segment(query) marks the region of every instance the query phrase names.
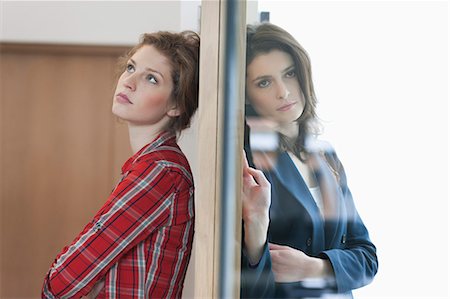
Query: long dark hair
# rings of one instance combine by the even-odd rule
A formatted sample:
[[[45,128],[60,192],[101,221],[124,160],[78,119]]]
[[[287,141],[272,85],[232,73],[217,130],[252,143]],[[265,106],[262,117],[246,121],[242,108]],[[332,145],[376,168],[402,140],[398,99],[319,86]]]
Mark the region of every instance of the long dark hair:
[[[253,25],[247,25],[247,38],[246,67],[250,64],[256,56],[267,53],[273,50],[280,50],[290,55],[294,62],[300,87],[305,99],[305,105],[303,113],[297,120],[299,128],[298,136],[293,139],[280,134],[281,147],[292,152],[303,161],[306,154],[305,143],[306,137],[310,134],[316,134],[318,131],[318,122],[316,112],[316,107],[317,101],[314,90],[312,79],[310,58],[307,53],[294,37],[282,28],[270,23],[261,23]],[[247,110],[247,113],[252,110],[251,103]]]

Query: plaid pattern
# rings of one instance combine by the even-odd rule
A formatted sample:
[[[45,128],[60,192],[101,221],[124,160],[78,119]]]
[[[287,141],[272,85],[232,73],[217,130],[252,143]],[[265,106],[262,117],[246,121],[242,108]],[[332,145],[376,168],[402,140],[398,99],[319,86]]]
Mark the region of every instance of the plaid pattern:
[[[104,279],[106,284],[96,298],[180,298],[184,279],[192,247],[194,228],[194,191],[193,180],[188,162],[176,143],[175,135],[164,132],[128,160],[122,168],[122,178],[104,205],[73,242],[57,256],[45,279],[42,291],[42,298],[78,298],[89,293],[97,281]]]

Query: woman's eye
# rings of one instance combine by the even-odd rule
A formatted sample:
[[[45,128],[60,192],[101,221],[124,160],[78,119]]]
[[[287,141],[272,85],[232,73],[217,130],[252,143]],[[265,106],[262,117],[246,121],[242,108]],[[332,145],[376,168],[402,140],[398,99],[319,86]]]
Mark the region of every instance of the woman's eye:
[[[268,80],[261,80],[263,81],[259,81],[257,84],[258,87],[263,88],[268,87],[270,85],[270,81]]]
[[[289,78],[296,77],[296,75],[295,70],[292,70],[286,73],[286,77]]]
[[[156,76],[150,75],[149,75],[146,77],[147,81],[148,81],[153,84],[157,84],[158,83],[155,77]]]
[[[126,69],[127,72],[130,73],[134,72],[134,65],[130,64],[127,64]]]

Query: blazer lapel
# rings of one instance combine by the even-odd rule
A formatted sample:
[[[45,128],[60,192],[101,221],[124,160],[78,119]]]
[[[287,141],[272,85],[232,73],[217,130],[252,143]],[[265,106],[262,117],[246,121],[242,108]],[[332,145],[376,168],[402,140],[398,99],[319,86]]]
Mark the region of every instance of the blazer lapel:
[[[280,184],[294,196],[298,201],[309,213],[313,222],[313,249],[319,248],[323,248],[325,243],[324,236],[324,225],[320,211],[311,194],[305,182],[294,163],[286,152],[282,152],[279,156],[275,167],[273,173],[278,177]]]
[[[338,180],[335,174],[336,170],[334,170],[324,155],[320,155],[318,166],[319,167],[314,173],[319,184],[323,202],[325,218],[325,230],[326,248],[331,248],[332,246],[340,236],[340,232],[344,224],[342,219],[346,219],[346,212],[342,205],[343,204],[342,197],[342,192],[339,185]]]

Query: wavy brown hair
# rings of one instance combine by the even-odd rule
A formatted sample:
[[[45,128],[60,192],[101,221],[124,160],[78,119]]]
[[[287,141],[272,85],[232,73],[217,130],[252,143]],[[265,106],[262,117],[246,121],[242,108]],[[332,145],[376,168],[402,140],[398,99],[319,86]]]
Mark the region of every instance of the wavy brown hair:
[[[124,72],[128,61],[136,52],[137,50],[146,45],[151,45],[155,48],[171,62],[171,67],[172,71],[171,75],[174,88],[172,92],[172,99],[176,105],[180,112],[179,116],[172,118],[168,125],[167,130],[179,133],[184,129],[190,126],[191,118],[198,107],[199,73],[199,56],[200,38],[198,34],[192,31],[183,31],[179,33],[164,31],[160,31],[152,33],[146,33],[141,36],[140,42],[119,59],[117,73],[120,74]]]
[[[305,105],[303,113],[297,120],[299,128],[299,133],[295,140],[290,139],[285,136],[281,135],[281,146],[286,149],[291,151],[303,160],[304,154],[306,154],[305,145],[306,135],[318,132],[318,122],[316,112],[317,101],[312,80],[311,66],[310,59],[307,53],[304,49],[293,36],[283,29],[271,23],[261,23],[254,25],[247,25],[247,39],[246,66],[248,67],[255,57],[261,54],[266,54],[273,50],[280,50],[290,55],[294,62],[298,81],[305,98]]]

